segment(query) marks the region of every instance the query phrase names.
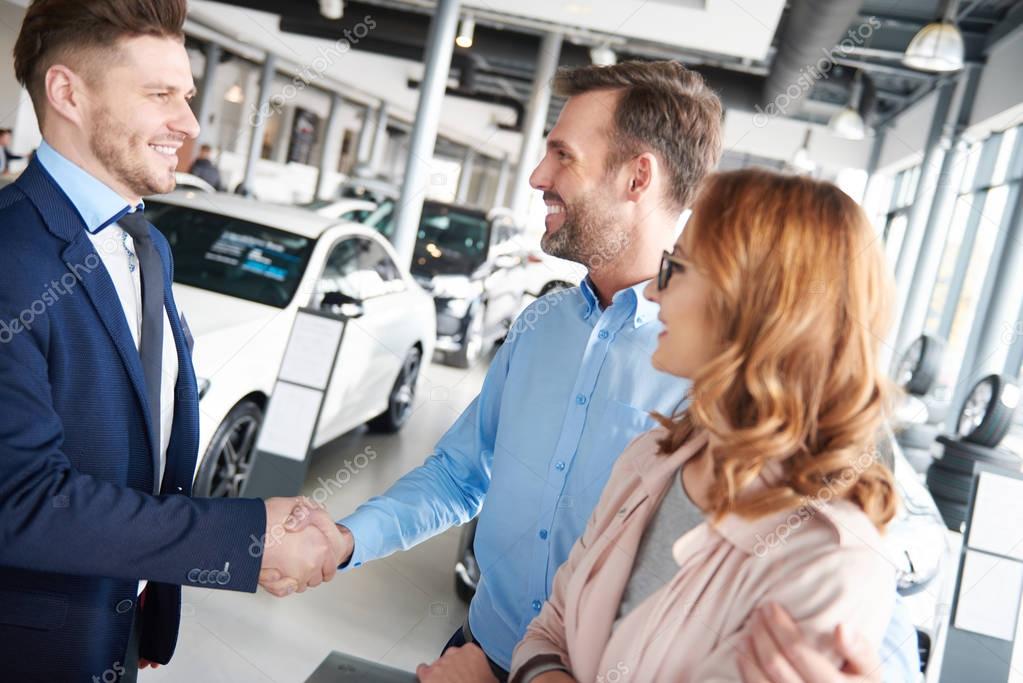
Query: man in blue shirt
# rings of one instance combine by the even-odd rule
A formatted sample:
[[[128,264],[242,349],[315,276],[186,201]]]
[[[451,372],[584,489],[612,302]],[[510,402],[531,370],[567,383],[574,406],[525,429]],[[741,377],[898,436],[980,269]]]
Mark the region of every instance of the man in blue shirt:
[[[619,454],[634,437],[653,427],[652,410],[669,416],[680,408],[688,383],[654,370],[649,362],[660,332],[657,306],[641,296],[642,287],[656,273],[661,251],[674,243],[678,218],[720,156],[720,102],[697,75],[672,62],[624,63],[608,68],[589,67],[560,73],[555,85],[569,99],[547,141],[547,153],[531,177],[532,186],[542,191],[548,211],[542,245],[547,253],[585,264],[589,275],[578,287],[539,298],[520,316],[493,361],[479,395],[449,429],[426,462],[338,523],[353,549],[348,568],[412,546],[479,514],[474,550],[482,573],[466,624],[451,644],[472,643],[441,659],[473,658],[469,665],[489,679],[489,667],[500,679],[510,665],[513,649],[548,596],[556,572],[583,531]],[[417,672],[422,680],[448,680],[439,670],[424,666]]]

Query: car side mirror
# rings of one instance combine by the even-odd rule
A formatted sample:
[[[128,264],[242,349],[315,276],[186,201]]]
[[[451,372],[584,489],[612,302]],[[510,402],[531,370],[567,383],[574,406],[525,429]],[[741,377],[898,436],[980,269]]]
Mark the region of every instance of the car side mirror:
[[[320,303],[320,309],[332,314],[351,319],[361,318],[365,312],[363,300],[335,291],[325,293]]]

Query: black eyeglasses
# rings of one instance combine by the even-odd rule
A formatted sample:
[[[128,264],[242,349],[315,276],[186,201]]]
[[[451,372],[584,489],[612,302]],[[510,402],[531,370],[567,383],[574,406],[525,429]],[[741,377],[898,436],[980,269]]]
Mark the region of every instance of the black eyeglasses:
[[[661,260],[657,280],[657,286],[659,291],[663,291],[667,286],[673,274],[677,270],[682,271],[685,267],[681,259],[677,258],[670,251],[664,251]]]

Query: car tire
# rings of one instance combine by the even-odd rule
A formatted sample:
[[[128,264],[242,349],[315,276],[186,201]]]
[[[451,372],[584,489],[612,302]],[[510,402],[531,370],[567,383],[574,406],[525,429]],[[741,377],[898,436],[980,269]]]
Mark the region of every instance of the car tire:
[[[397,433],[406,424],[412,412],[419,375],[422,363],[422,354],[418,347],[413,347],[407,355],[395,381],[388,399],[388,408],[384,412],[370,420],[367,424],[371,431],[381,433]]]
[[[908,393],[919,396],[925,395],[931,390],[940,370],[945,342],[939,338],[928,335],[920,335],[906,351],[899,362],[896,372],[896,380]]]
[[[196,475],[192,495],[196,497],[240,497],[251,471],[256,441],[263,419],[263,410],[253,401],[245,400],[234,406],[218,427],[208,446]]]
[[[544,285],[537,296],[537,298],[544,296],[549,293],[562,290],[569,289],[575,286],[566,281],[558,280],[548,282]]]
[[[957,418],[957,431],[961,440],[991,448],[995,448],[1009,431],[1019,399],[1019,388],[1015,381],[1007,376],[992,374],[979,381],[971,390]],[[980,411],[984,411],[981,416],[976,415]],[[976,423],[978,416],[980,421]]]
[[[1020,471],[1023,461],[1013,453],[1004,449],[989,448],[958,440],[951,436],[939,435],[937,441],[942,447],[942,454],[938,460],[945,469],[955,470],[972,474],[977,462],[993,465],[1015,471]]]
[[[470,603],[475,594],[479,579],[479,567],[474,554],[474,542],[478,520],[477,518],[469,522],[462,530],[459,540],[454,577],[456,594],[466,604]]]
[[[445,360],[448,364],[461,369],[468,369],[474,366],[484,354],[486,343],[484,326],[485,316],[484,304],[480,304],[470,314],[470,318],[467,323],[461,346],[458,350],[446,356]]]
[[[962,532],[968,515],[969,507],[967,504],[934,496],[935,503],[948,529],[958,532]]]
[[[938,426],[923,424],[908,424],[900,431],[896,433],[896,441],[905,449],[929,449],[941,431]]]
[[[942,498],[964,504],[968,503],[972,492],[973,476],[956,470],[950,470],[945,468],[937,462],[928,469],[926,476],[926,483],[933,496]]]

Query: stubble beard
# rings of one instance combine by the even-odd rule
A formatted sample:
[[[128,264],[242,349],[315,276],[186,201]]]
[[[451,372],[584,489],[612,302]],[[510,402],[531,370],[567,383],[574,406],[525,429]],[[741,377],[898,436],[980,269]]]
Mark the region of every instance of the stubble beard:
[[[149,149],[147,141],[135,133],[124,135],[124,124],[116,118],[108,108],[100,108],[93,118],[93,124],[89,132],[89,146],[92,153],[104,168],[134,194],[140,197],[168,193],[176,187],[173,170],[166,173],[152,170],[144,160],[138,157]]]

